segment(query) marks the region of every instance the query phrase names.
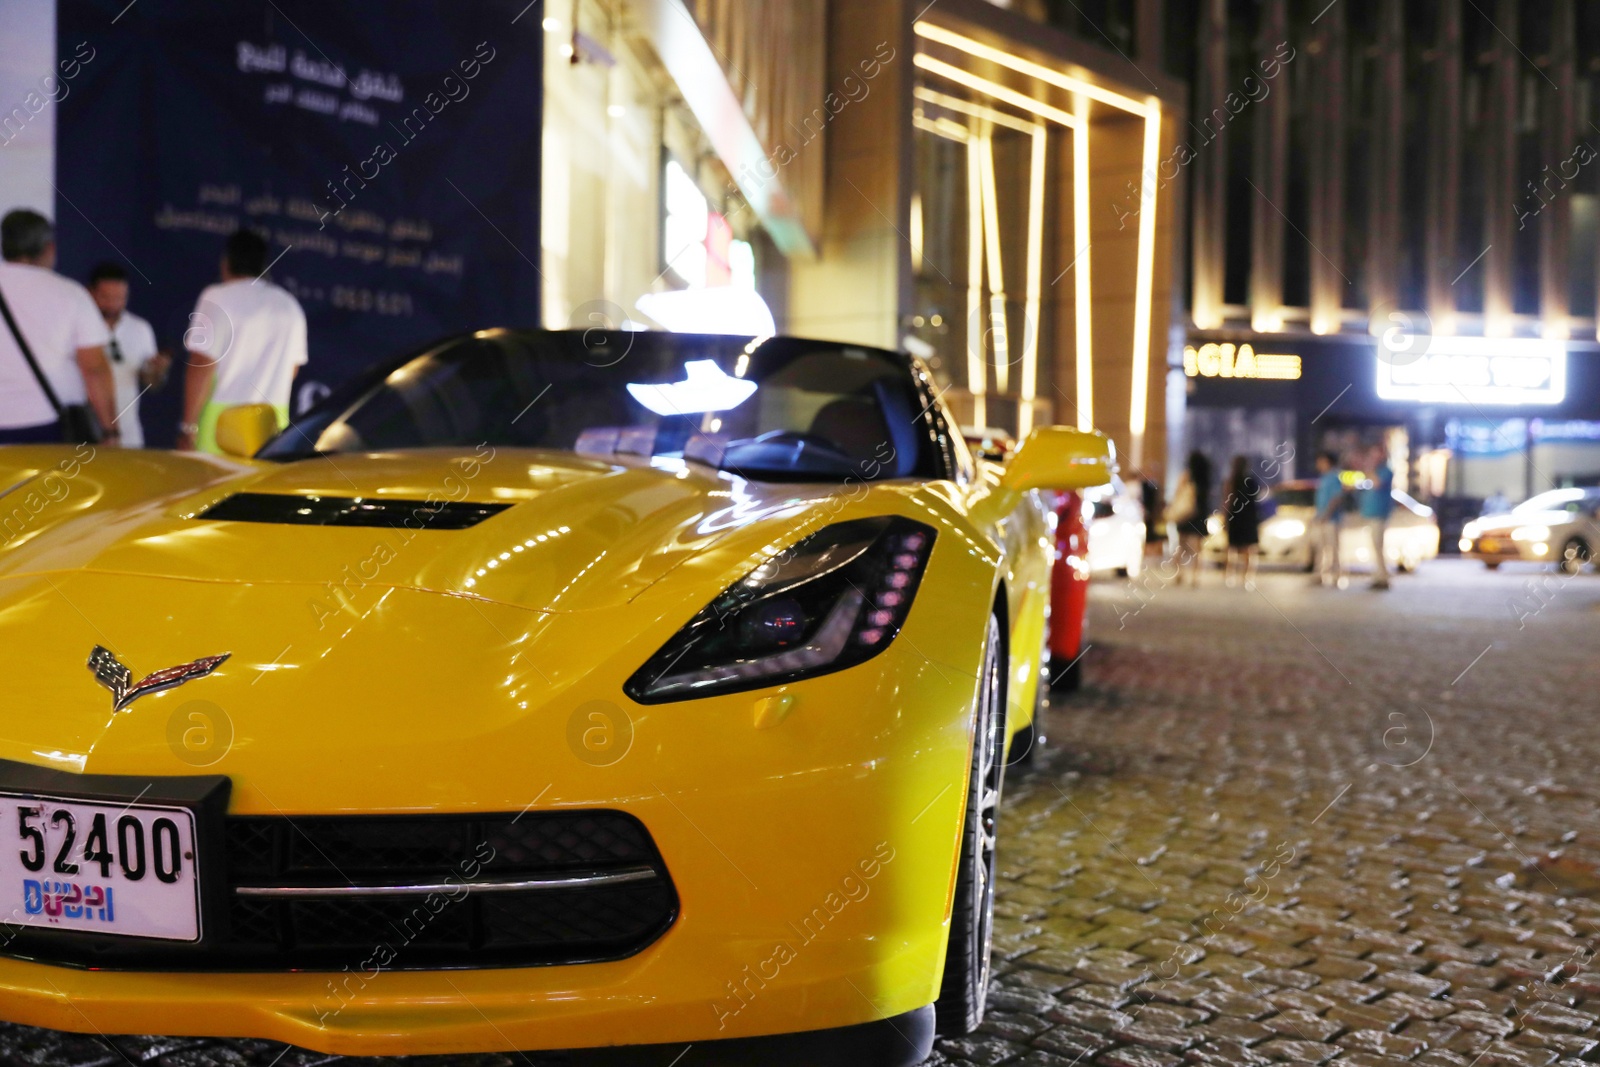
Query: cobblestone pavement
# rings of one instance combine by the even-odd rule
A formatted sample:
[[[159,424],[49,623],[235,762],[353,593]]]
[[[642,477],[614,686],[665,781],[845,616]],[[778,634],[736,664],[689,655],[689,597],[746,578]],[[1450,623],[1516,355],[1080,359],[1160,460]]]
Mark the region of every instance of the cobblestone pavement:
[[[1595,658],[1600,581],[1441,560],[1387,592],[1311,589],[1300,576],[1266,575],[1255,590],[1172,588],[1150,571],[1143,582],[1095,587],[1084,691],[1054,703],[1040,760],[1011,778],[1003,828],[997,977],[982,1033],[940,1044],[928,1067],[1302,1063],[1472,1065],[1483,1067],[1600,1062],[1600,727],[1600,667]],[[12,1027],[0,1030],[0,1061],[10,1064],[254,1065],[356,1064],[267,1043],[89,1039]],[[449,1059],[482,1067],[527,1061],[497,1056]]]

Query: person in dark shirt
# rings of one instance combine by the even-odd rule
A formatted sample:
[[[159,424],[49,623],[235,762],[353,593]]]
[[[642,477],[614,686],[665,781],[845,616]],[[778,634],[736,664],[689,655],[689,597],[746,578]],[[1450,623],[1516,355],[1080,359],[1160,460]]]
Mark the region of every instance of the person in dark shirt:
[[[1169,526],[1175,531],[1178,542],[1178,561],[1180,568],[1180,585],[1184,571],[1188,572],[1191,585],[1198,586],[1202,564],[1201,553],[1204,540],[1207,535],[1210,510],[1211,466],[1204,454],[1197,449],[1191,451],[1184,471],[1169,503],[1167,518]]]
[[[1228,543],[1227,561],[1225,567],[1225,585],[1241,584],[1247,589],[1253,589],[1258,555],[1259,530],[1258,482],[1252,473],[1246,455],[1236,455],[1232,462],[1224,503],[1224,518]]]

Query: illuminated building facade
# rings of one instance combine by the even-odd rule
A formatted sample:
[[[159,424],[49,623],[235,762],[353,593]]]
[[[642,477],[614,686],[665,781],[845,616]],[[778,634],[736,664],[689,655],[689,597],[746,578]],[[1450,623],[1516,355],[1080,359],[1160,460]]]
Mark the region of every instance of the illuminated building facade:
[[[1166,74],[1150,79],[1087,27],[1058,28],[984,0],[744,4],[716,0],[582,0],[572,10],[547,12],[544,190],[544,319],[549,326],[662,320],[642,310],[641,297],[732,286],[760,292],[779,331],[912,350],[926,359],[962,423],[1018,434],[1050,421],[1108,430],[1128,467],[1163,455],[1181,186],[1160,175],[1183,119],[1184,87]]]
[[[1264,457],[1287,441],[1296,448],[1295,475],[1309,474],[1311,451],[1330,447],[1353,457],[1380,440],[1390,444],[1403,484],[1419,495],[1465,509],[1498,490],[1516,500],[1555,485],[1600,482],[1600,347],[1597,343],[1597,221],[1600,217],[1600,138],[1594,101],[1600,67],[1600,4],[1579,0],[1408,3],[1398,0],[1168,0],[1164,14],[1169,54],[1191,85],[1188,256],[1183,349],[1198,353],[1211,344],[1300,357],[1298,378],[1267,381],[1263,375],[1185,374],[1182,437],[1221,463],[1238,452]]]

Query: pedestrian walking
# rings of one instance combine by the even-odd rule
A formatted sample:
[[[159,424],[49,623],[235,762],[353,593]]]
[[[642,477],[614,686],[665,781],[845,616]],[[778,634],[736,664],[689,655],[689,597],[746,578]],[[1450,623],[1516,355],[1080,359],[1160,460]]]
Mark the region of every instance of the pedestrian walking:
[[[264,237],[243,228],[229,236],[221,264],[221,282],[207,287],[201,294],[184,340],[189,356],[178,448],[216,453],[215,426],[220,413],[231,406],[266,403],[276,409],[279,427],[287,424],[293,379],[308,359],[306,317],[296,298],[266,278],[268,245]]]
[[[1202,562],[1201,554],[1208,527],[1211,474],[1211,465],[1203,453],[1196,448],[1190,454],[1168,507],[1166,518],[1169,528],[1175,531],[1177,539],[1177,558],[1179,566],[1179,585],[1187,571],[1191,585],[1198,587]]]
[[[105,352],[110,333],[83,285],[55,273],[56,249],[53,228],[45,217],[26,208],[10,211],[0,222],[0,338],[0,444],[83,442],[95,439],[115,446],[119,440],[113,383]]]
[[[1334,452],[1323,452],[1318,455],[1316,463],[1319,476],[1314,497],[1315,513],[1314,522],[1317,581],[1324,586],[1342,586],[1345,582],[1340,559],[1340,538],[1342,513],[1346,502],[1346,496],[1339,468],[1339,459]]]
[[[1387,446],[1379,443],[1371,452],[1371,485],[1361,493],[1359,501],[1360,517],[1371,541],[1373,560],[1372,588],[1382,590],[1389,589],[1390,577],[1385,550],[1386,533],[1394,506],[1393,490],[1394,472],[1388,460]]]
[[[109,331],[107,349],[123,448],[143,448],[145,443],[140,412],[140,399],[145,393],[164,384],[171,358],[158,350],[155,333],[148,321],[127,309],[130,285],[126,271],[118,263],[102,262],[90,270],[88,291]]]
[[[1145,555],[1155,555],[1158,560],[1161,555],[1160,545],[1165,539],[1162,520],[1163,503],[1159,467],[1153,465],[1139,475],[1139,494],[1145,522],[1145,545],[1143,550]]]
[[[1233,572],[1238,571],[1238,583],[1248,590],[1254,588],[1259,542],[1259,520],[1258,485],[1245,455],[1236,455],[1232,462],[1224,504],[1224,516],[1228,545],[1224,583],[1230,587],[1236,584]]]

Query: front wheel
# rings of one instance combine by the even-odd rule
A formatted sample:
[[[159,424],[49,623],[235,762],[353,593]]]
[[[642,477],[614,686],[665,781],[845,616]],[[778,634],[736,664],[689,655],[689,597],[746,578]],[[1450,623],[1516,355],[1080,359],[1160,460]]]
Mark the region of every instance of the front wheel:
[[[1564,547],[1560,564],[1561,571],[1568,575],[1577,575],[1590,560],[1591,552],[1588,544],[1582,538],[1573,538],[1567,542]]]
[[[991,970],[995,884],[997,865],[996,835],[1004,773],[1005,723],[1004,674],[1001,663],[1003,649],[999,619],[991,615],[988,621],[983,664],[975,716],[973,753],[957,880],[952,910],[950,938],[940,995],[935,1005],[937,1031],[948,1038],[972,1033],[983,1020]]]

